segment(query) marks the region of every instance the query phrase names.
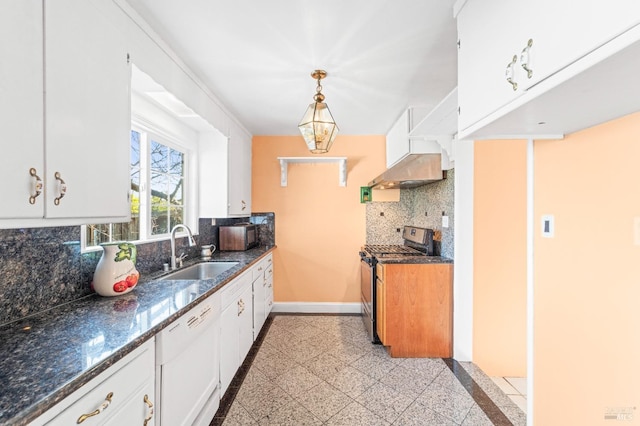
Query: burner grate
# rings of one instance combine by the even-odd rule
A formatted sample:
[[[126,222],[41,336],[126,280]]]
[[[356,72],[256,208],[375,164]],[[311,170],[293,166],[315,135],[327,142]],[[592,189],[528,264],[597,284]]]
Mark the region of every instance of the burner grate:
[[[407,246],[401,245],[368,245],[370,244],[364,246],[364,250],[372,255],[380,257],[387,256],[414,256],[425,255],[425,253]]]

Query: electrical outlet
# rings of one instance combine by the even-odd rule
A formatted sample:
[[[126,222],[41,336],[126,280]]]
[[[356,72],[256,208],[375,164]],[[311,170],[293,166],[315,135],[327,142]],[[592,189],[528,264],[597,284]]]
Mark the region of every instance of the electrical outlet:
[[[396,228],[396,232],[400,233],[401,232],[401,228]]]
[[[214,226],[216,225],[216,220],[217,219],[213,218],[211,220],[211,225]]]

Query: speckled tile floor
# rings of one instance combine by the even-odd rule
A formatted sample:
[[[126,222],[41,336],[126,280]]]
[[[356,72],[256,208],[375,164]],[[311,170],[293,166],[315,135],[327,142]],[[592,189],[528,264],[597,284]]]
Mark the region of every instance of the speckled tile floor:
[[[435,425],[442,426],[526,425],[526,416],[511,399],[505,395],[495,383],[473,364],[435,358],[426,359],[390,358],[383,347],[369,343],[360,316],[271,315],[272,322],[261,343],[259,338],[221,403],[221,407],[211,425],[289,425],[293,426],[316,425],[372,426],[376,425],[421,426]]]

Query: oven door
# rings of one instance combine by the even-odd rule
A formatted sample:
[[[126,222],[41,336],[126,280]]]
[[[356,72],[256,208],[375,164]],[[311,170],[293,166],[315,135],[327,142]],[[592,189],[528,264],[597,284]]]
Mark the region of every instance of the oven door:
[[[363,322],[372,343],[376,343],[379,342],[376,331],[375,310],[375,260],[361,253],[361,310]]]

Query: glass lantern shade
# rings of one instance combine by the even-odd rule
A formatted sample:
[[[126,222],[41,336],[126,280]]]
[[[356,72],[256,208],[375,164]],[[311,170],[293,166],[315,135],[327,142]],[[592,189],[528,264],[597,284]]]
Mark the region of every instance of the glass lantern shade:
[[[331,147],[337,135],[339,130],[332,116],[326,103],[320,102],[315,102],[310,104],[298,126],[303,137],[311,153],[316,154],[320,154],[327,153]]]

